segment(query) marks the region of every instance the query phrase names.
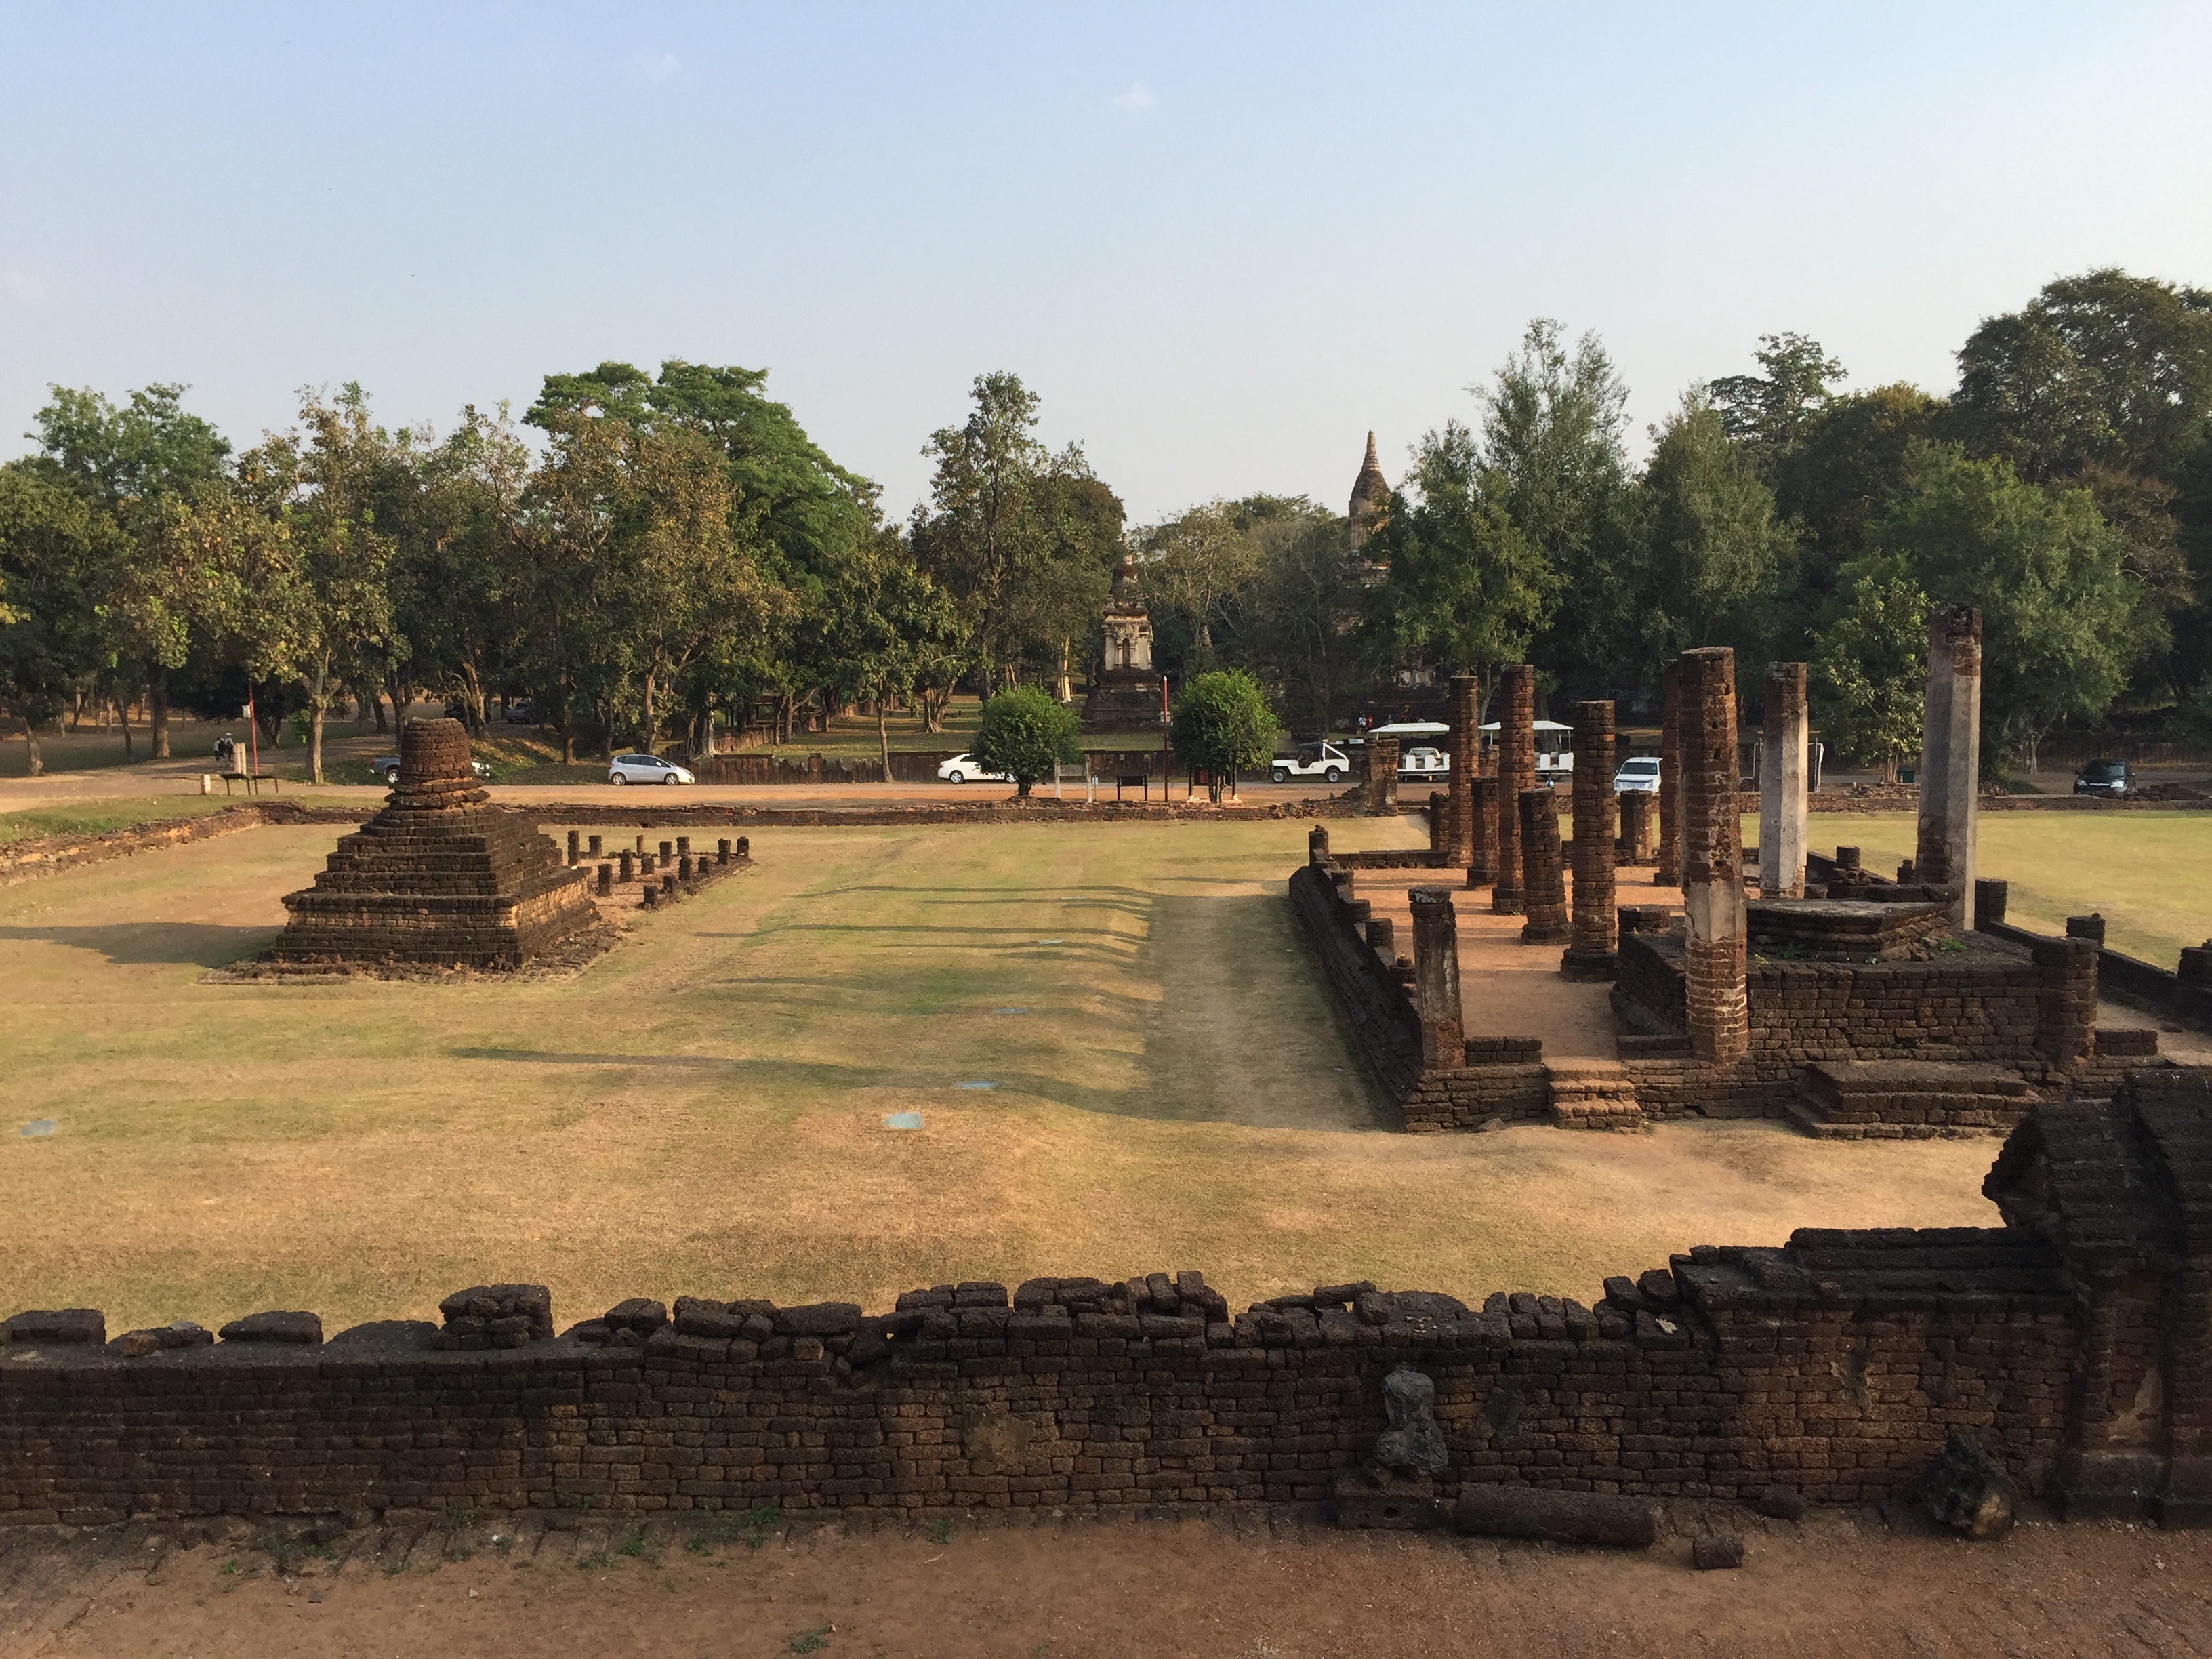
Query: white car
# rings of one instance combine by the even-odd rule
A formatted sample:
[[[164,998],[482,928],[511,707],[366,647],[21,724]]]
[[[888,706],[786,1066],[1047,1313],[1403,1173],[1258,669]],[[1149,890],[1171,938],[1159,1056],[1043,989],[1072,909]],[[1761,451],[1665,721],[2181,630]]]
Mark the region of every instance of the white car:
[[[941,763],[937,774],[940,780],[956,784],[974,781],[1006,783],[1014,781],[1009,775],[984,769],[971,753],[963,753]]]
[[[1661,763],[1658,757],[1632,757],[1623,762],[1613,778],[1613,787],[1616,793],[1632,792],[1656,793],[1660,787]]]
[[[691,785],[697,781],[692,773],[684,767],[648,753],[631,753],[616,756],[610,765],[609,783],[618,786],[636,783],[670,785]]]
[[[1274,757],[1270,765],[1270,781],[1278,784],[1287,783],[1296,777],[1317,777],[1332,785],[1340,781],[1353,770],[1353,763],[1346,749],[1331,741],[1300,743],[1294,756]]]

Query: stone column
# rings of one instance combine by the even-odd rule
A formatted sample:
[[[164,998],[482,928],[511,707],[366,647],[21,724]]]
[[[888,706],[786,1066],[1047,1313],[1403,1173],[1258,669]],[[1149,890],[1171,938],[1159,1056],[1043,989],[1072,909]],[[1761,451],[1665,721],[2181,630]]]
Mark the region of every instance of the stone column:
[[[1427,812],[1431,854],[1448,854],[1450,842],[1449,799],[1446,793],[1431,789],[1428,796]],[[1447,856],[1438,861],[1449,864],[1457,862]]]
[[[609,896],[612,890],[612,866],[603,862],[597,866],[597,893],[602,896]]]
[[[1917,880],[1949,894],[1954,926],[1964,926],[1966,901],[1972,890],[1978,811],[1979,708],[1981,690],[1981,620],[1978,608],[1960,602],[1939,605],[1931,619],[1915,863]]]
[[[1366,772],[1364,809],[1370,814],[1395,814],[1398,805],[1399,744],[1395,737],[1370,740],[1365,749]]]
[[[602,836],[594,834],[588,836],[586,844],[587,848],[587,855],[590,860],[596,862],[601,858],[603,848],[602,843]]]
[[[1325,862],[1329,855],[1329,836],[1328,829],[1324,826],[1316,825],[1309,830],[1309,864],[1317,866]]]
[[[1742,883],[1733,653],[1728,647],[1705,647],[1686,653],[1677,660],[1679,750],[1681,772],[1680,872],[1688,928],[1686,955],[1686,1011],[1692,1054],[1702,1060],[1732,1060],[1747,1054],[1747,914]]]
[[[568,866],[574,867],[579,865],[581,860],[580,842],[580,832],[575,830],[569,830],[566,836],[566,863]]]
[[[1673,886],[1680,884],[1681,867],[1681,781],[1680,738],[1682,711],[1679,661],[1669,663],[1662,673],[1662,720],[1660,776],[1657,795],[1658,838],[1654,884]]]
[[[1474,832],[1470,786],[1478,771],[1480,751],[1480,687],[1474,674],[1454,675],[1449,681],[1449,769],[1447,777],[1449,801],[1445,819],[1447,832],[1443,848],[1446,866],[1469,869],[1474,854]]]
[[[1409,890],[1414,948],[1414,1001],[1420,1025],[1423,1068],[1462,1066],[1466,1063],[1455,912],[1450,888],[1440,886],[1419,886]]]
[[[1522,944],[1553,944],[1567,941],[1570,934],[1562,867],[1562,856],[1556,799],[1552,791],[1541,787],[1523,790],[1518,797],[1519,836],[1522,863],[1525,922],[1521,936]]]
[[[1394,920],[1389,916],[1377,916],[1370,914],[1365,926],[1364,935],[1367,945],[1382,960],[1386,967],[1395,961],[1395,955]]]
[[[726,838],[720,838],[717,842],[716,861],[718,865],[726,866],[730,862],[732,848],[730,840]]]
[[[1622,863],[1641,864],[1650,861],[1654,855],[1652,819],[1653,793],[1641,790],[1621,791],[1617,797],[1619,817],[1619,858]]]
[[[1609,701],[1580,702],[1575,718],[1573,783],[1573,865],[1571,941],[1562,959],[1562,972],[1573,978],[1611,979],[1615,972],[1616,903],[1613,800],[1614,705]]]
[[[629,850],[625,849],[619,852],[620,881],[626,884],[633,880],[635,875],[635,860],[638,855]]]
[[[1522,792],[1534,787],[1534,673],[1532,665],[1522,665],[1504,668],[1499,682],[1498,697],[1500,721],[1497,787],[1498,806],[1492,896],[1492,912],[1501,915],[1522,914],[1524,902],[1519,800]]]
[[[1496,875],[1497,779],[1480,775],[1468,781],[1468,810],[1470,817],[1470,851],[1465,884],[1470,888],[1493,884]]]
[[[1765,687],[1765,705],[1760,761],[1759,877],[1761,897],[1765,899],[1803,897],[1806,860],[1808,757],[1807,665],[1784,662],[1769,664]]]

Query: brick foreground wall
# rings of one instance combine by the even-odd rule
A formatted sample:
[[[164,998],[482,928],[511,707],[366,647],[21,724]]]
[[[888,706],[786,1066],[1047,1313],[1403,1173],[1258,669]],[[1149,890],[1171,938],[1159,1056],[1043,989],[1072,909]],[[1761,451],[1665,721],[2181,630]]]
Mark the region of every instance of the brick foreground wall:
[[[1637,1278],[1608,1278],[1596,1303],[1498,1292],[1475,1310],[1446,1295],[1340,1284],[1230,1311],[1197,1273],[947,1285],[906,1293],[883,1316],[843,1302],[783,1309],[764,1301],[627,1301],[558,1336],[542,1286],[477,1286],[446,1299],[445,1322],[362,1325],[325,1343],[313,1314],[264,1313],[222,1327],[172,1326],[108,1340],[99,1312],[23,1313],[0,1323],[0,1524],[114,1522],[136,1516],[412,1511],[1079,1508],[1318,1502],[1363,1462],[1385,1423],[1382,1379],[1401,1364],[1431,1377],[1449,1455],[1439,1495],[1488,1482],[1582,1492],[1741,1498],[1782,1482],[1815,1501],[1868,1501],[1909,1490],[1952,1434],[1971,1435],[2064,1515],[2212,1526],[2212,1076],[2132,1073],[2109,1101],[2039,1102],[2008,1138],[1983,1187],[2007,1224],[1996,1229],[1800,1231],[1784,1249],[1698,1247]]]
[[[1442,1494],[1484,1480],[1586,1491],[1735,1497],[1784,1480],[1818,1501],[1875,1498],[1909,1484],[1954,1429],[1975,1429],[2032,1481],[2057,1454],[2075,1340],[2053,1252],[2023,1232],[1801,1233],[1786,1249],[1700,1249],[1637,1279],[1613,1279],[1597,1304],[1501,1293],[1475,1311],[1447,1297],[1344,1285],[1260,1304],[1234,1318],[1194,1274],[1126,1282],[1035,1279],[1016,1291],[980,1284],[908,1294],[894,1314],[866,1319],[856,1307],[679,1303],[673,1323],[657,1304],[624,1304],[617,1342],[606,1320],[508,1349],[452,1350],[431,1324],[368,1324],[313,1346],[230,1340],[140,1357],[21,1337],[0,1350],[0,1522],[106,1522],[137,1516],[424,1510],[1055,1507],[1318,1501],[1361,1459],[1384,1424],[1381,1379],[1400,1364],[1430,1375],[1453,1458]],[[757,1320],[758,1339],[725,1335]]]

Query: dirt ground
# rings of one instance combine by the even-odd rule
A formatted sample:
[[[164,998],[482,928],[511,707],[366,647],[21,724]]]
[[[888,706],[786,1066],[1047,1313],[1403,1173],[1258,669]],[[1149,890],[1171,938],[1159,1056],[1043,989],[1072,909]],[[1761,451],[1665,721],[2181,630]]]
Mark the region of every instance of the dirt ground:
[[[1817,1510],[1797,1523],[1767,1521],[1734,1507],[1668,1505],[1656,1547],[1632,1553],[1433,1534],[1339,1533],[1304,1520],[1252,1511],[1215,1521],[971,1521],[702,1530],[685,1522],[547,1532],[536,1524],[372,1528],[273,1557],[246,1523],[115,1528],[74,1535],[0,1530],[0,1656],[159,1656],[162,1659],[305,1655],[406,1659],[593,1653],[725,1659],[810,1652],[839,1659],[1343,1659],[1348,1656],[1565,1659],[1617,1655],[1777,1659],[1784,1656],[1910,1656],[1916,1659],[2212,1655],[2212,1534],[2026,1522],[2003,1543],[1981,1546],[1937,1534],[1915,1513]],[[1716,1528],[1747,1537],[1744,1568],[1698,1573],[1689,1566],[1689,1536]]]

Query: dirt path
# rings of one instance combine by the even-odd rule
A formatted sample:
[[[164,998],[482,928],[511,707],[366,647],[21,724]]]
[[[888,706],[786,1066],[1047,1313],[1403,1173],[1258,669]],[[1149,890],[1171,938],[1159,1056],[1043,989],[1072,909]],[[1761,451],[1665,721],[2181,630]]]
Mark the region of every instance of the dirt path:
[[[845,1525],[703,1534],[688,1522],[545,1532],[534,1525],[369,1528],[279,1561],[252,1545],[252,1528],[121,1528],[65,1538],[0,1531],[0,1656],[375,1656],[380,1659],[599,1653],[726,1659],[808,1652],[866,1659],[1278,1659],[1483,1655],[1488,1659],[1579,1659],[1583,1656],[1924,1656],[1927,1659],[2212,1654],[2212,1535],[2025,1524],[2002,1545],[1977,1546],[1940,1536],[1905,1516],[1893,1531],[1874,1510],[1816,1511],[1800,1524],[1674,1508],[1655,1549],[1626,1554],[1419,1534],[1344,1534],[1255,1513],[1218,1522],[949,1522],[851,1533]],[[1715,1523],[1746,1532],[1748,1559],[1739,1571],[1692,1571],[1686,1534]]]

